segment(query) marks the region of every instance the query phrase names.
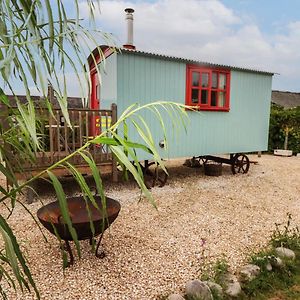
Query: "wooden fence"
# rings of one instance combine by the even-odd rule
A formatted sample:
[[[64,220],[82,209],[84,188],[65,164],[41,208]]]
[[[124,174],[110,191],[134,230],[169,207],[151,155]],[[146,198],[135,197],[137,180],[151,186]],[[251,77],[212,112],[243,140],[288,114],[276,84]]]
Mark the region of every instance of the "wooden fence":
[[[117,121],[117,107],[114,103],[110,110],[95,110],[80,108],[73,108],[68,110],[70,121],[71,122],[67,123],[60,109],[54,109],[52,114],[46,108],[36,108],[38,134],[42,147],[42,151],[36,151],[34,160],[22,160],[16,152],[9,164],[13,165],[18,178],[23,179],[29,178],[44,169],[59,161],[83,146],[88,141],[107,129]],[[101,174],[111,173],[113,177],[113,181],[117,181],[117,175],[116,162],[107,145],[97,144],[93,144],[86,149],[92,156],[97,166],[100,170]],[[68,161],[78,169],[82,173],[91,174],[88,165],[81,155],[76,154]],[[63,167],[58,167],[53,171],[59,176],[68,174],[68,170]]]

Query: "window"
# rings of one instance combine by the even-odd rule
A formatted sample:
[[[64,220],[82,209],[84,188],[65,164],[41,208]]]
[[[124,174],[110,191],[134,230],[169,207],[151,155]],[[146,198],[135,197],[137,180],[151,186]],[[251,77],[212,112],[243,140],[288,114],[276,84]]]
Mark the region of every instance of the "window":
[[[187,66],[186,105],[193,106],[198,106],[200,110],[228,111],[229,111],[229,101],[230,79],[230,72],[225,70],[202,68],[198,66],[193,66],[189,65],[191,66]]]

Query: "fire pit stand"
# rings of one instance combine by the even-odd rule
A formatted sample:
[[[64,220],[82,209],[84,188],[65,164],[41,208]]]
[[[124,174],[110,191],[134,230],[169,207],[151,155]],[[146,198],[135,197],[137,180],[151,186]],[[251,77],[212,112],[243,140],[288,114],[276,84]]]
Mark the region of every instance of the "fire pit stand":
[[[68,240],[64,240],[65,244],[63,246],[63,250],[67,251],[68,255],[69,253],[69,258],[70,258],[67,264],[68,267],[74,264],[74,257],[70,243]],[[99,247],[102,246],[101,245],[102,237],[103,239],[103,234],[100,234],[100,235],[96,248],[95,252],[95,256],[98,258],[103,259],[106,255],[103,249]],[[91,246],[93,242],[92,238],[90,238],[90,239],[89,242]],[[100,250],[99,252],[99,248],[100,248]]]
[[[99,239],[96,246],[95,255],[99,258],[104,258],[105,254],[101,247],[101,244],[104,232],[114,221],[117,217],[121,207],[119,202],[113,199],[106,197],[104,207],[100,196],[93,196],[99,208],[97,208],[88,200],[86,200],[82,197],[77,197],[67,198],[67,203],[72,225],[77,234],[78,240],[84,240],[89,239],[91,246],[94,238],[99,235]],[[68,267],[74,263],[74,256],[69,242],[73,240],[71,233],[69,231],[67,226],[63,220],[58,201],[55,201],[44,206],[38,210],[37,215],[40,221],[46,229],[47,229],[53,234],[57,234],[61,239],[65,241],[64,250],[66,250],[69,255],[70,260],[68,262]],[[94,234],[92,231],[90,222],[93,221],[94,229]]]

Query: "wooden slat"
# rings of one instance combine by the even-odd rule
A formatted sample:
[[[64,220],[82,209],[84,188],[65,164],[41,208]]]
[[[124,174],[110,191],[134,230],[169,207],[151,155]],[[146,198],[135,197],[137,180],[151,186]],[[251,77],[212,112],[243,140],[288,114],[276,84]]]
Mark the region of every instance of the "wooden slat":
[[[83,144],[82,139],[82,113],[83,112],[79,111],[79,140],[80,146],[81,148]]]
[[[68,146],[68,128],[67,123],[64,119],[64,143],[65,151],[68,151],[69,147]]]
[[[85,112],[91,112],[96,111],[94,112],[98,112],[100,111],[96,109],[82,108],[70,108],[72,109],[68,109],[69,113],[73,111],[76,112],[80,112],[78,111]],[[106,113],[110,116],[111,116],[112,111],[110,110],[100,110],[101,112]],[[43,111],[46,109],[42,107],[35,107],[35,110],[38,111]],[[59,108],[54,108],[52,109],[55,115],[56,111],[61,112],[61,109]],[[19,108],[15,105],[12,105],[11,108],[13,109],[17,109]]]
[[[96,126],[96,118],[95,111],[93,111],[92,114],[92,119],[94,123],[94,126]],[[96,153],[96,145],[94,144],[92,145],[93,157],[95,157]]]
[[[108,128],[108,115],[105,111],[106,125],[106,131]],[[106,160],[108,160],[108,146],[107,144],[105,148],[106,156]],[[108,131],[106,134],[107,138],[108,136]]]
[[[58,159],[60,159],[60,133],[59,122],[60,124],[59,115],[59,111],[56,111],[56,142],[57,142],[56,144],[57,148],[56,150],[58,154]]]
[[[118,180],[117,160],[114,155],[112,155],[112,178],[113,182],[117,182]],[[112,115],[111,116],[111,126],[115,124],[117,121],[117,105],[113,103],[111,106]]]
[[[7,106],[5,105],[0,101],[0,120],[3,132],[7,132],[5,131],[9,130],[9,123],[7,118],[9,117],[9,114]],[[7,166],[8,168],[9,164],[13,165],[14,157],[12,154],[11,144],[6,143],[3,145],[0,145],[4,147],[5,156],[3,158],[6,164],[6,168]],[[13,185],[13,181],[12,183],[6,176],[7,183],[6,181],[6,188],[7,192],[9,190],[9,186],[11,186]],[[2,140],[0,140],[0,143],[2,144]]]
[[[102,117],[102,112],[100,112],[100,119],[99,123],[100,127],[99,126],[100,130],[100,132],[101,134],[103,130],[102,125],[102,121],[103,115]],[[102,154],[104,150],[103,148],[103,144],[99,144],[100,151]],[[101,155],[100,161],[102,161],[103,157]]]
[[[19,180],[25,180],[30,178],[38,174],[43,168],[41,169],[37,169],[25,172],[20,173],[16,173],[16,178]],[[113,163],[109,162],[108,163],[96,164],[99,169],[102,175],[107,174],[111,174],[112,172],[112,164]],[[57,176],[61,176],[70,175],[70,172],[65,168],[60,168],[62,167],[54,169],[51,171]],[[77,169],[80,173],[85,174],[91,175],[91,169],[86,165],[80,165],[76,166]],[[45,174],[44,177],[47,177],[47,174]]]
[[[86,123],[85,130],[85,134],[87,140],[89,137],[89,122],[88,117],[88,113],[86,110],[85,115],[85,125]]]
[[[53,117],[50,113],[49,116],[49,122],[48,120],[49,126],[49,131],[50,147],[50,152],[51,154],[50,159],[52,165],[54,162],[53,158],[54,148],[54,139],[52,127],[53,123]]]
[[[76,126],[75,128],[76,124],[74,115],[75,113],[73,110],[70,115],[71,117],[71,121],[73,126],[72,131],[72,150],[74,153],[75,149],[75,140]]]

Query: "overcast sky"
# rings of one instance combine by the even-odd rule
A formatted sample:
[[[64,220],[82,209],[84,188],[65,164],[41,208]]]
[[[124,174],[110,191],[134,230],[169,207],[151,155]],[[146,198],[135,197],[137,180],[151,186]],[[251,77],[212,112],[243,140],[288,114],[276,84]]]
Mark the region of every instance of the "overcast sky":
[[[275,72],[281,74],[273,76],[273,89],[278,90],[300,92],[300,0],[145,0],[137,1],[101,0],[101,13],[96,13],[97,28],[112,34],[119,46],[126,42],[125,7],[131,7],[135,9],[134,18],[134,42],[138,50],[148,51],[210,62]],[[79,96],[78,85],[75,74],[70,73],[68,77],[68,96]],[[88,10],[85,0],[80,3],[80,12],[83,19],[88,19]],[[70,17],[74,11],[74,0],[64,0]],[[16,86],[16,93],[25,93]],[[36,90],[32,88],[32,94],[37,94]],[[104,44],[99,39],[98,44]],[[57,2],[53,0],[53,5]]]
[[[300,0],[168,0],[118,1],[101,1],[101,14],[96,15],[98,27],[105,31],[113,34],[120,45],[126,43],[126,26],[124,18],[124,8],[131,7],[135,9],[134,18],[134,41],[136,49],[197,59],[198,60],[252,68],[280,73],[273,78],[273,89],[292,91],[300,92],[300,82],[299,78],[300,66]],[[83,3],[80,8],[83,16],[88,15]]]

